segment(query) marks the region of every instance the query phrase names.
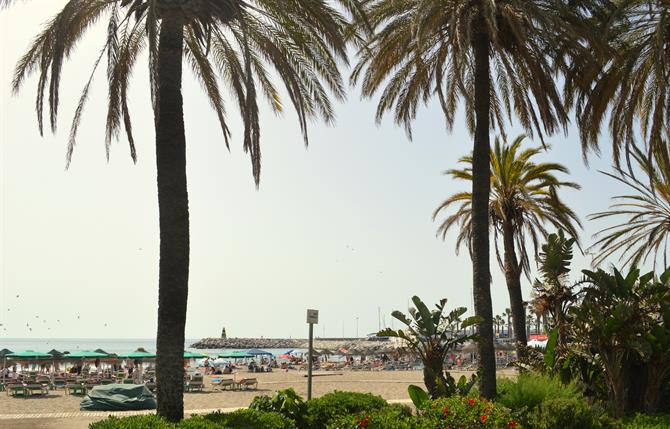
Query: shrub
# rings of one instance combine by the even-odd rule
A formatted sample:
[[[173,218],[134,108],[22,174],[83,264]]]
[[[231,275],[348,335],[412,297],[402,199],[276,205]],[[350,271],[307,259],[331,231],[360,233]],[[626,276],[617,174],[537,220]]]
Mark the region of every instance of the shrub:
[[[356,415],[345,415],[334,418],[327,426],[327,429],[357,429],[361,428],[374,429],[433,429],[433,426],[426,421],[413,416],[410,409],[404,406],[393,405],[386,408],[369,412],[360,413]]]
[[[497,402],[515,411],[531,411],[538,407],[542,402],[552,399],[581,399],[583,396],[576,385],[572,384],[565,385],[557,379],[545,375],[541,375],[534,373],[525,373],[520,375],[516,380],[504,379],[498,380],[498,385],[499,395]]]
[[[307,414],[304,429],[325,429],[330,421],[337,417],[351,415],[378,410],[388,407],[388,403],[382,397],[369,394],[350,392],[340,392],[336,391],[307,402]]]
[[[670,415],[660,416],[652,416],[641,414],[637,414],[633,416],[623,420],[623,429],[665,429],[670,428]]]
[[[574,398],[557,398],[545,400],[529,418],[532,423],[532,427],[538,429],[598,429],[602,427],[599,418],[601,414],[594,410],[585,400],[581,400]]]
[[[203,416],[203,418],[217,424],[217,429],[229,428],[234,429],[296,429],[295,423],[290,419],[277,413],[271,412],[265,412],[249,409],[243,409],[230,413],[221,413],[217,412]]]
[[[169,429],[175,429],[175,425],[155,415],[140,415],[121,418],[113,417],[89,424],[89,429]]]
[[[428,423],[427,427],[474,429],[522,429],[522,424],[514,418],[510,410],[497,403],[477,398],[466,398],[454,396],[449,398],[445,398],[429,401],[421,411],[422,419]]]
[[[304,426],[304,420],[307,410],[307,406],[302,397],[291,388],[283,390],[277,391],[274,396],[258,396],[254,398],[249,408],[260,411],[271,412],[276,412],[294,421],[298,427]]]

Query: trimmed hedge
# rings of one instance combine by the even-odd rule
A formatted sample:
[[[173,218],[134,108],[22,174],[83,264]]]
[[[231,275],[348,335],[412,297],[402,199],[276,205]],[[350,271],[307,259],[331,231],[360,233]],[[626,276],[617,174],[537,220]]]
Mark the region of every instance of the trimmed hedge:
[[[194,416],[177,423],[170,423],[155,415],[134,416],[122,418],[111,417],[105,420],[93,423],[88,428],[93,429],[297,429],[293,421],[279,414],[272,412],[264,412],[248,409],[244,409],[229,413],[214,413],[202,416]]]
[[[334,418],[327,426],[327,429],[357,429],[361,428],[374,429],[434,429],[435,426],[430,422],[413,416],[411,411],[408,407],[395,405],[392,405],[386,408],[356,415],[345,415]]]
[[[361,413],[384,409],[390,405],[380,396],[369,394],[350,392],[344,392],[336,391],[311,400],[307,402],[307,412],[304,425],[301,429],[325,429],[331,421],[343,416],[349,416]]]
[[[422,417],[435,427],[445,428],[474,429],[522,429],[523,425],[512,415],[511,411],[500,404],[481,398],[471,398],[455,396],[451,397],[429,401],[421,410]]]
[[[670,415],[652,416],[641,414],[636,414],[636,415],[623,420],[623,429],[665,429],[670,428]]]

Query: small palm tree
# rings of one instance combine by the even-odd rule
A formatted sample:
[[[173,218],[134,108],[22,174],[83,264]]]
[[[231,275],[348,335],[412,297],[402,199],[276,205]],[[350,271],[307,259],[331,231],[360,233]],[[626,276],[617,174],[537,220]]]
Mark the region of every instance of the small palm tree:
[[[31,73],[39,74],[36,109],[39,128],[42,133],[44,105],[46,101],[51,130],[56,130],[62,66],[89,28],[102,19],[106,20],[107,36],[89,79],[85,84],[72,124],[67,152],[67,165],[71,161],[77,133],[94,75],[106,53],[108,97],[108,108],[105,139],[107,149],[123,128],[127,134],[132,160],[136,158],[131,116],[128,106],[128,88],[133,69],[144,51],[148,54],[154,116],[160,232],[159,295],[157,346],[157,382],[158,414],[172,420],[183,418],[183,357],[189,270],[189,218],[186,167],[186,141],[183,116],[182,80],[183,64],[187,64],[199,80],[217,116],[226,146],[230,135],[221,84],[229,88],[233,103],[239,108],[244,129],[243,148],[250,155],[254,179],[258,186],[261,165],[258,93],[264,94],[275,113],[283,109],[273,80],[277,79],[284,84],[297,114],[306,144],[308,119],[321,116],[327,121],[334,120],[329,91],[340,99],[345,96],[337,61],[346,61],[345,18],[333,4],[317,1],[285,0],[280,2],[263,0],[69,0],[58,14],[49,21],[17,65],[12,88],[17,92]],[[352,11],[356,0],[343,0],[334,2]],[[13,4],[18,0],[0,0],[0,8]]]
[[[668,240],[670,240],[670,148],[663,146],[655,149],[650,157],[637,148],[631,149],[632,156],[641,171],[638,177],[619,167],[614,167],[614,173],[603,173],[628,187],[632,193],[613,197],[614,202],[608,210],[590,215],[591,220],[605,219],[614,224],[601,230],[594,236],[597,240],[589,250],[595,253],[593,262],[594,266],[599,265],[612,255],[619,253],[623,266],[636,267],[651,258],[655,269],[658,258],[662,257],[663,266],[668,267]]]
[[[560,188],[581,189],[576,183],[561,181],[556,177],[556,173],[568,173],[567,167],[556,163],[535,163],[533,158],[543,152],[541,147],[523,149],[521,145],[526,137],[520,135],[510,144],[506,144],[498,137],[491,152],[491,194],[489,202],[489,214],[498,262],[505,275],[509,296],[518,354],[522,355],[526,341],[523,302],[521,287],[521,274],[530,275],[530,243],[536,256],[539,246],[539,239],[548,235],[545,225],[567,230],[572,237],[577,237],[577,226],[582,227],[578,217],[557,195]],[[434,212],[434,219],[443,212],[457,205],[456,211],[447,217],[438,228],[438,235],[445,239],[451,227],[459,227],[456,245],[457,252],[463,244],[470,248],[472,244],[472,195],[468,192],[459,192],[446,199]],[[445,173],[455,179],[470,181],[472,177],[472,156],[460,159],[465,168],[449,170]]]
[[[608,26],[600,32],[607,40],[610,48],[604,56],[593,55],[593,49],[586,51],[585,55],[601,60],[593,63],[585,70],[576,70],[570,75],[578,89],[576,97],[576,113],[581,132],[583,150],[597,149],[602,122],[608,117],[615,162],[618,168],[621,154],[630,155],[638,135],[639,123],[646,146],[655,149],[663,148],[667,143],[669,135],[668,120],[670,116],[670,83],[668,77],[670,73],[670,39],[667,35],[670,31],[670,3],[664,0],[630,0],[610,3],[609,10],[600,18]]]
[[[493,313],[490,289],[489,228],[488,208],[490,189],[490,132],[493,127],[503,134],[505,122],[515,116],[528,134],[537,133],[541,138],[567,126],[568,114],[555,81],[556,73],[564,63],[563,58],[582,43],[573,16],[583,11],[583,7],[552,0],[369,0],[363,2],[366,19],[355,20],[354,32],[360,45],[360,60],[352,73],[352,82],[362,82],[362,93],[366,98],[381,93],[376,116],[378,120],[392,110],[396,123],[404,125],[411,138],[411,124],[421,104],[436,96],[443,110],[447,129],[453,125],[458,107],[462,102],[468,127],[473,137],[471,251],[475,313],[483,319],[479,327],[479,364],[481,373],[479,393],[491,399],[496,395],[495,380],[495,353],[493,345]]]

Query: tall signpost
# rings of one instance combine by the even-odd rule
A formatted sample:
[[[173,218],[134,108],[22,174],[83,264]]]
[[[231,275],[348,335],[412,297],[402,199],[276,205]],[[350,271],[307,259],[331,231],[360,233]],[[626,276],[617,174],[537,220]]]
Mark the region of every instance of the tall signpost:
[[[307,400],[310,400],[312,396],[312,378],[313,356],[313,325],[318,323],[318,310],[308,309],[307,312],[306,320],[309,326],[309,330],[308,369]]]

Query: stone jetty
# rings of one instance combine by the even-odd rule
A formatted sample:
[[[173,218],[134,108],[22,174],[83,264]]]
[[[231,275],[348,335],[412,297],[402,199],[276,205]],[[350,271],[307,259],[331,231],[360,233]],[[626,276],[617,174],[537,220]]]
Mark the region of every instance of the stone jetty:
[[[269,349],[303,349],[308,347],[308,339],[263,338],[205,338],[190,345],[190,347],[197,349],[248,349],[252,348]],[[378,350],[385,350],[398,348],[402,345],[393,339],[386,341],[370,341],[366,339],[356,338],[315,338],[314,343],[315,349],[320,349],[337,350],[344,349],[348,350],[353,349],[364,349],[369,351]]]

